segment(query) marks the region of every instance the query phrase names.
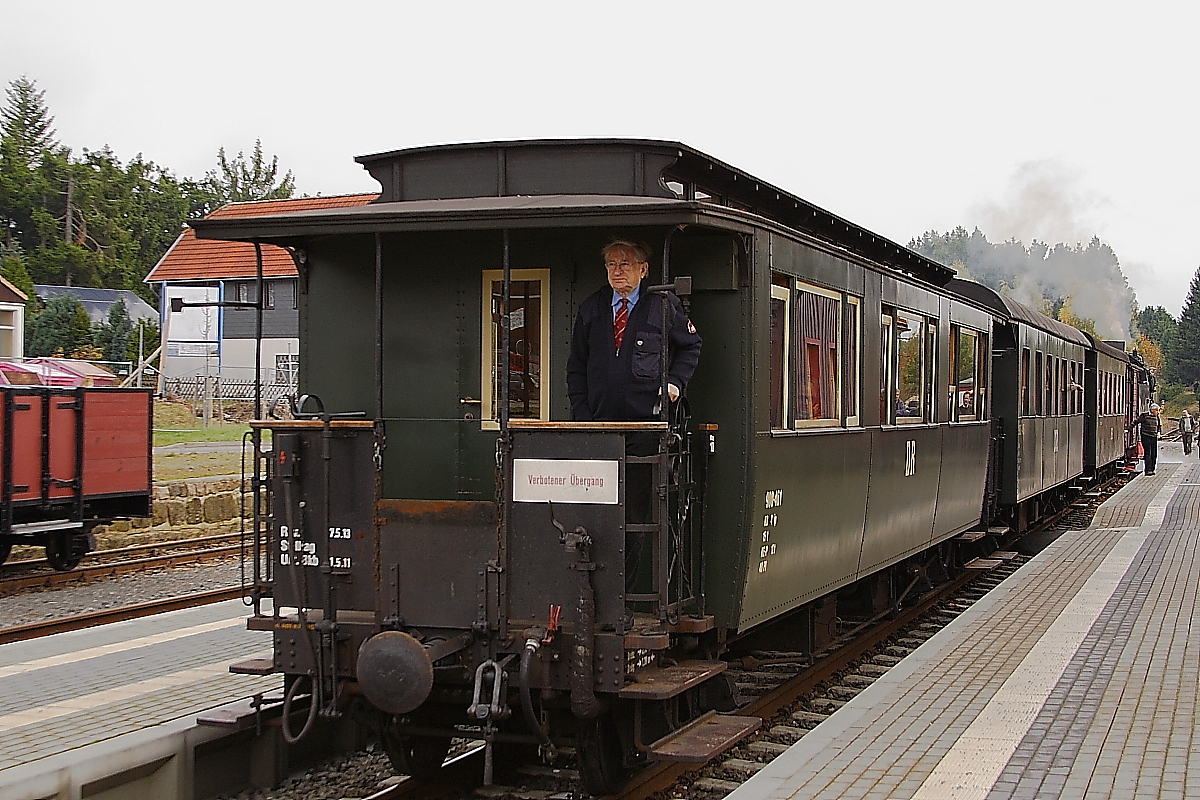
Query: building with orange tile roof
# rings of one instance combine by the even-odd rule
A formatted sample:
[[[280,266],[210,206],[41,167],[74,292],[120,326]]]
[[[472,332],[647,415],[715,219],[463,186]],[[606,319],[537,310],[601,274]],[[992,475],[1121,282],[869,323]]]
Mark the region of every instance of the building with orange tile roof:
[[[198,239],[189,226],[145,278],[146,283],[159,284],[161,326],[166,338],[164,373],[169,377],[218,375],[225,379],[252,380],[254,373],[255,313],[253,309],[188,307],[171,315],[168,326],[164,316],[170,313],[170,299],[177,296],[188,302],[254,301],[256,265],[254,245],[248,243]],[[270,383],[294,383],[298,355],[298,271],[288,251],[275,245],[262,245],[264,287],[262,375]],[[355,194],[325,197],[311,197],[226,204],[209,214],[207,219],[277,215],[303,211],[365,205],[377,198],[378,194]]]

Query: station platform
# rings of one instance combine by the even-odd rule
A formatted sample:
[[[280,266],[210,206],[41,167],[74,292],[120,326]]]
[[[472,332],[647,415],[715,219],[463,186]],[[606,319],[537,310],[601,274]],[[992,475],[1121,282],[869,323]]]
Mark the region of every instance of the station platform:
[[[1200,459],[1194,454],[1185,460],[1179,446],[1163,442],[1156,476],[1139,475],[1101,506],[1089,529],[1067,532],[731,794],[732,800],[823,798],[887,800],[993,800],[1005,798],[1157,798],[1167,800],[1200,797],[1200,627]]]
[[[100,794],[115,775],[140,769],[159,774],[158,783],[190,786],[186,759],[175,758],[183,743],[215,737],[220,731],[196,729],[196,714],[280,686],[279,677],[229,674],[229,663],[253,656],[270,657],[271,633],[246,631],[247,606],[235,600],[0,646],[0,798],[85,797]],[[179,797],[171,785],[144,796]]]

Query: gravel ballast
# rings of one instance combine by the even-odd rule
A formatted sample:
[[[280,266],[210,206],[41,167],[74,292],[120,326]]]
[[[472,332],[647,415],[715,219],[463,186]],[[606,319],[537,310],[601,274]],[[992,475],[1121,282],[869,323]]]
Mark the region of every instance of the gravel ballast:
[[[0,628],[74,616],[80,614],[204,591],[235,587],[241,584],[240,563],[236,558],[215,563],[164,568],[148,572],[55,588],[31,590],[7,597],[0,597]]]

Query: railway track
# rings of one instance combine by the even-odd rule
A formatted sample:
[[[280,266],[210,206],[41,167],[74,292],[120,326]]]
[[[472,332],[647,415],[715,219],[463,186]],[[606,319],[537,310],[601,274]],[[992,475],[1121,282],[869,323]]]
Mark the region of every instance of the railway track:
[[[641,770],[613,800],[645,800],[652,797],[722,798],[785,751],[1013,573],[1030,558],[1013,551],[1000,551],[941,587],[926,594],[919,603],[887,621],[856,627],[811,663],[799,653],[757,652],[731,663],[730,670],[746,703],[737,713],[764,719],[758,732],[709,764],[656,763]],[[549,767],[538,764],[519,765],[515,772],[522,780],[521,786],[496,786],[486,791],[475,789],[484,764],[481,747],[448,761],[436,778],[426,780],[406,779],[368,796],[366,800],[428,799],[477,795],[533,800],[555,797],[586,797],[569,748],[560,749],[563,762]],[[1090,491],[1082,493],[1077,500],[1042,520],[1030,533],[1086,527],[1100,504],[1131,479],[1123,474]]]
[[[210,559],[233,556],[240,552],[239,533],[232,533],[104,550],[88,555],[88,562],[71,571],[61,572],[51,568],[45,559],[33,559],[7,563],[0,574],[0,597],[35,588],[41,589],[87,582],[152,569],[190,564]]]
[[[999,568],[984,572],[972,570],[927,595],[921,602],[891,620],[851,632],[810,665],[807,658],[795,653],[758,652],[731,663],[730,671],[742,694],[755,694],[736,713],[765,720],[759,732],[710,764],[654,763],[637,773],[613,800],[643,800],[667,791],[671,797],[722,796],[737,785],[733,777],[748,778],[831,714],[846,701],[934,634],[929,626],[942,626],[1018,568],[1021,557],[1015,557]],[[520,786],[494,786],[491,790],[475,790],[483,764],[482,746],[449,761],[435,778],[427,780],[407,779],[368,796],[365,800],[426,800],[430,798],[466,797],[478,791],[487,796],[535,800],[552,796],[586,797],[569,748],[560,748],[561,765],[527,764],[516,767],[515,774],[523,780]]]
[[[85,628],[128,620],[243,597],[243,589],[239,586],[183,595],[142,603],[116,607],[69,617],[58,618],[35,623],[0,628],[0,644],[4,644]]]

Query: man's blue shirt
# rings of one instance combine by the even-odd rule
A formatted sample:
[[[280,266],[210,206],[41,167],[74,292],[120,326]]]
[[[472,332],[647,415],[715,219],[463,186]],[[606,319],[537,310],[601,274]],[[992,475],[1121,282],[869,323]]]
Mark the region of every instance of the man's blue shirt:
[[[640,284],[625,298],[628,301],[627,312],[631,313],[638,300],[640,292]],[[615,291],[612,292],[612,305],[613,317],[615,318],[619,304],[623,298]]]

